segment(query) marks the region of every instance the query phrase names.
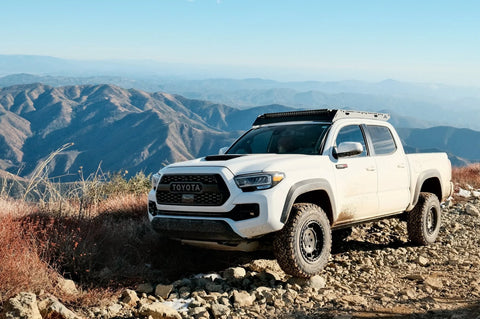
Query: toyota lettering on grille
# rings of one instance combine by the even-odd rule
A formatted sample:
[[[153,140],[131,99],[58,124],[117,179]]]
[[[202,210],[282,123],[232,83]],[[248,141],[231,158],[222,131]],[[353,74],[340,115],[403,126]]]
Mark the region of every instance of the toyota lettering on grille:
[[[203,190],[203,184],[201,183],[181,182],[175,182],[170,184],[170,192],[174,193],[193,194],[197,194],[202,192]]]

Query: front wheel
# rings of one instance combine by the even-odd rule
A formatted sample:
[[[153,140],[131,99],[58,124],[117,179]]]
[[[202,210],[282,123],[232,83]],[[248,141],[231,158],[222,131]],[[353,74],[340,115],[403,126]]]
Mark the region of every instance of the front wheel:
[[[290,218],[282,230],[277,233],[273,242],[274,254],[281,268],[288,274],[293,276],[307,278],[318,274],[326,264],[330,255],[331,245],[331,232],[329,220],[322,208],[314,204],[306,203],[298,203],[293,206]]]
[[[418,245],[426,245],[434,243],[439,233],[441,221],[441,209],[439,201],[436,195],[431,193],[421,192],[417,203],[412,211],[408,213],[407,224],[408,236],[411,242]]]

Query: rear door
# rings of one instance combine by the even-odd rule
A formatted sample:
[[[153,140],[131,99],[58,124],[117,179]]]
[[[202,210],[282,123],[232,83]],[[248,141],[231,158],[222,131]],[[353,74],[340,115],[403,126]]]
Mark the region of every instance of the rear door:
[[[340,128],[335,138],[334,147],[338,146],[341,142],[357,142],[363,145],[364,152],[356,156],[336,158],[332,153],[333,169],[336,176],[338,201],[339,205],[339,213],[336,224],[340,224],[349,221],[363,219],[376,214],[378,210],[377,187],[377,174],[375,161],[370,154],[362,127],[359,125],[347,125]]]
[[[372,147],[372,154],[376,164],[378,175],[378,188],[379,214],[386,214],[405,210],[409,203],[410,197],[410,178],[407,160],[402,147],[397,144],[389,127],[381,125],[366,125],[366,130],[368,133],[368,138]]]

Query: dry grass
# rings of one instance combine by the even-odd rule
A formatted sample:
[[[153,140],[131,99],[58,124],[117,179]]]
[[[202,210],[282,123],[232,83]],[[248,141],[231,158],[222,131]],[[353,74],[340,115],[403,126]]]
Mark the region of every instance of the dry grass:
[[[478,164],[474,164],[464,167],[454,167],[452,170],[452,180],[456,183],[463,187],[468,187],[465,185],[469,185],[475,188],[480,188],[480,163],[476,163]]]
[[[65,192],[60,192],[61,186],[50,181],[42,174],[35,174],[35,181],[28,183],[21,198],[14,199],[7,196],[4,189],[0,195],[0,303],[21,291],[45,291],[53,293],[70,303],[93,304],[112,295],[113,281],[127,285],[140,277],[148,276],[145,265],[149,260],[150,247],[157,239],[148,226],[146,215],[146,194],[150,186],[149,178],[141,173],[129,179],[125,179],[125,174],[99,174],[93,175],[83,179]],[[85,291],[78,296],[64,296],[55,288],[58,276],[74,279]],[[35,194],[37,199],[34,203],[30,194]]]
[[[21,221],[10,214],[0,216],[0,256],[2,256],[0,264],[0,301],[13,295],[21,291],[38,291],[41,289],[47,289],[51,290],[53,286],[51,278],[54,278],[54,273],[47,263],[41,259],[41,254],[32,237],[26,236]]]

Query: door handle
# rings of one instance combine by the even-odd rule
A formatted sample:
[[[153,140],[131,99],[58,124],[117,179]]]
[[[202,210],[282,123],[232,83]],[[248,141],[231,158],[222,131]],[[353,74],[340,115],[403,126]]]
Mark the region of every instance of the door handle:
[[[376,170],[375,167],[369,167],[365,169],[368,171],[375,171]]]
[[[403,163],[401,163],[397,165],[397,168],[404,168],[407,166]]]

